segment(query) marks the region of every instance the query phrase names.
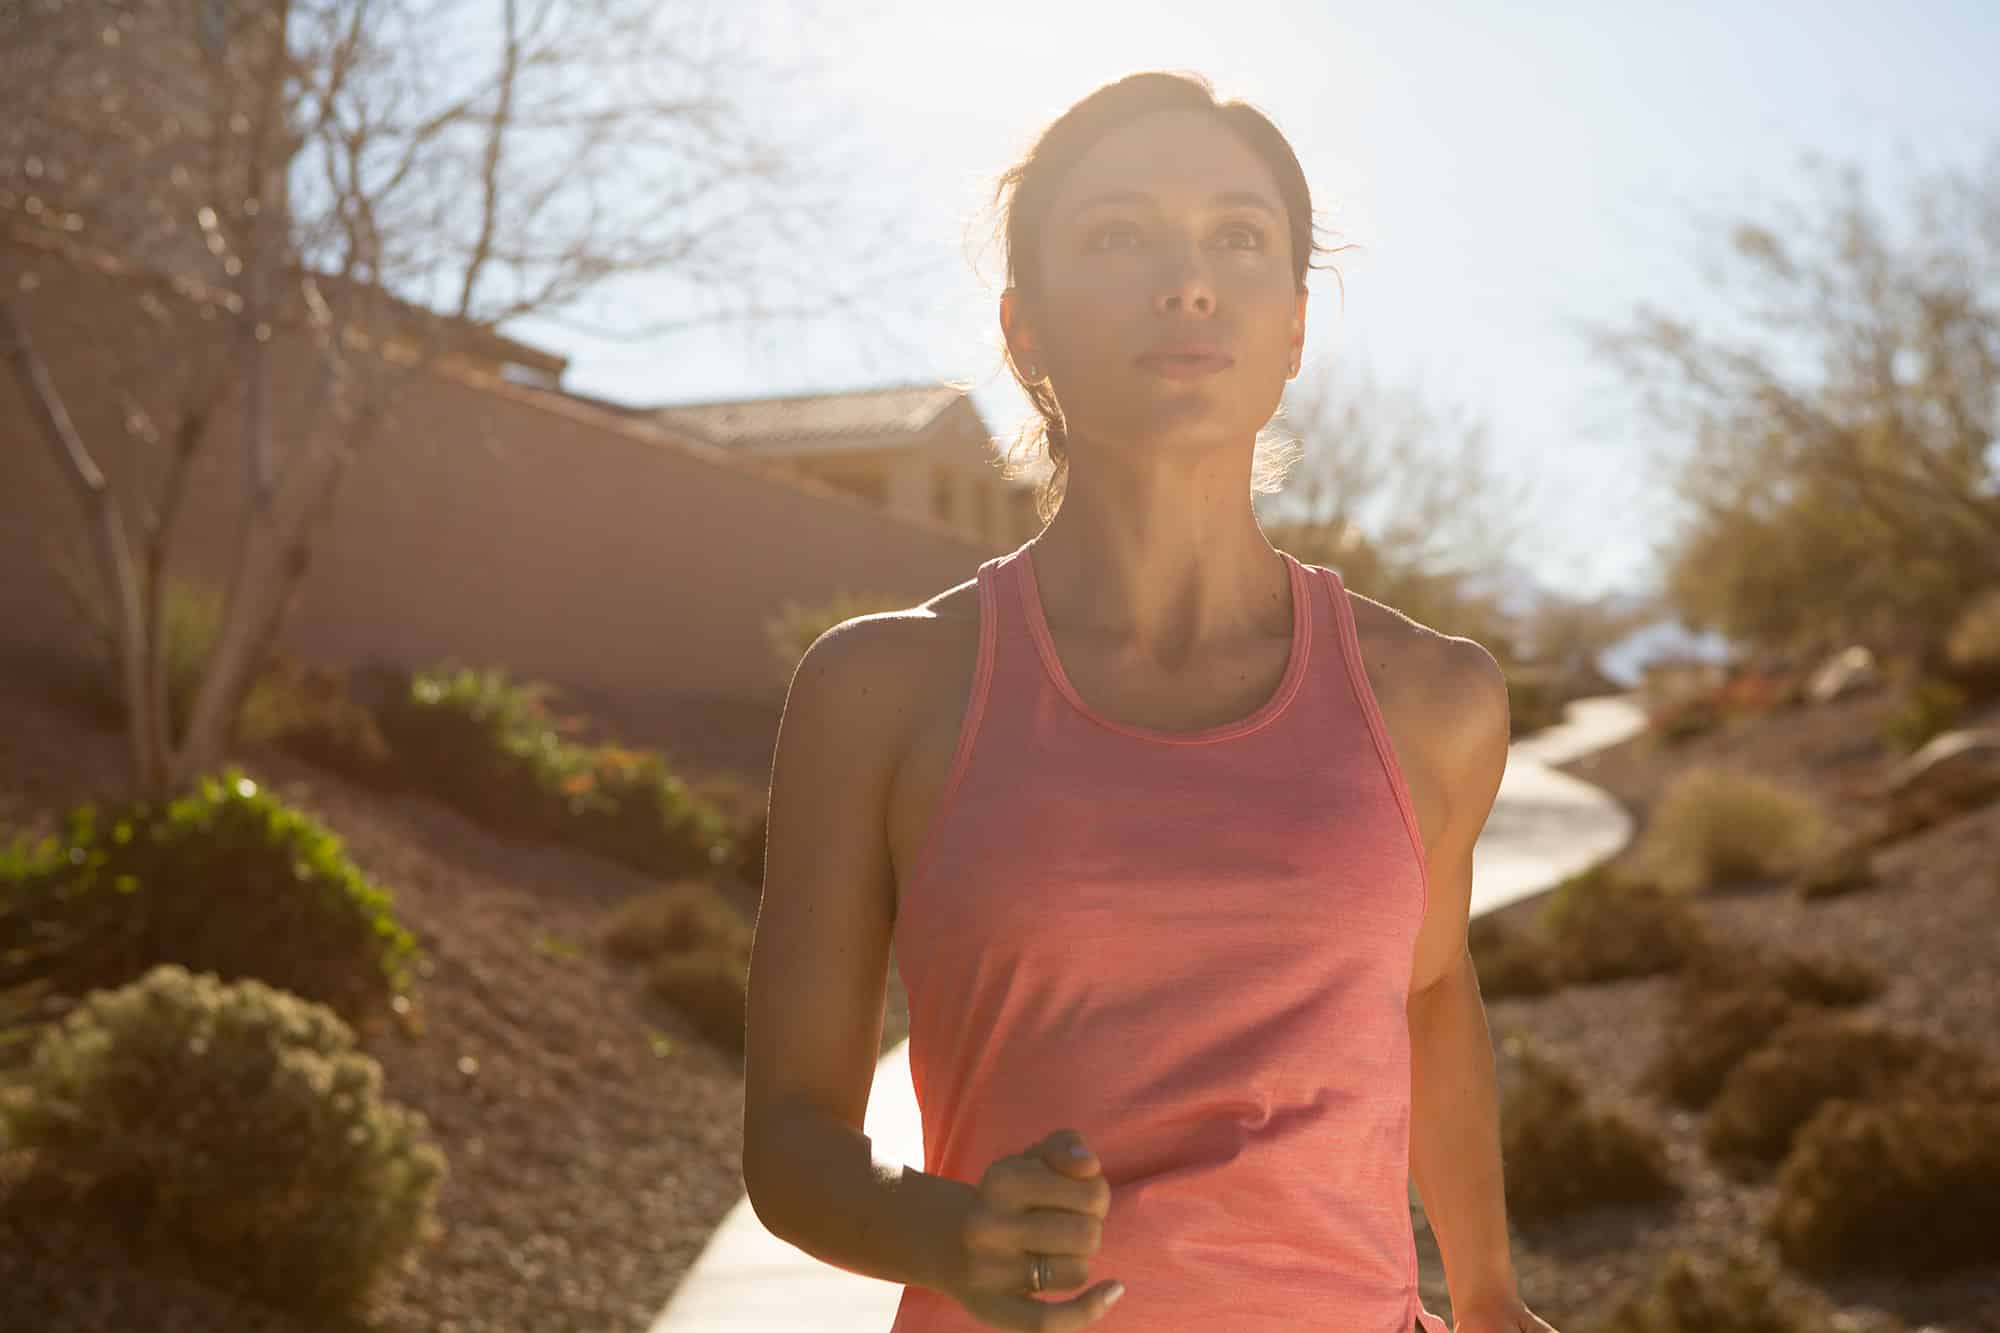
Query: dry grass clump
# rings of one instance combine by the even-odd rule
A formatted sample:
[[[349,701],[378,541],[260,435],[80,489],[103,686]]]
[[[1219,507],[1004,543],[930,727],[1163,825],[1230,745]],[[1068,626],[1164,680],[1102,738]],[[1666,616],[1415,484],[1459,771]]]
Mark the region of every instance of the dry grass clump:
[[[1821,1108],[1803,1128],[1778,1173],[1776,1197],[1766,1225],[1787,1261],[1808,1272],[1831,1274],[1868,1270],[1911,1277],[1928,1276],[1992,1259],[1994,1238],[2000,1235],[2000,1085],[1970,1089],[1911,1084],[1892,1097],[1870,1102],[1833,1101]]]
[[[631,898],[614,910],[602,939],[607,950],[623,961],[648,964],[647,985],[687,1017],[710,1042],[739,1055],[743,1050],[747,977],[752,941],[752,925],[707,881],[690,878]]]
[[[1868,1015],[1831,1012],[1807,1006],[1729,1072],[1713,1100],[1704,1129],[1705,1146],[1724,1169],[1741,1177],[1782,1161],[1800,1128],[1826,1103],[1839,1099],[1865,1101],[1898,1095],[1910,1087],[1924,1085],[1943,1096],[1962,1095],[1980,1083],[1983,1071],[1975,1053],[1958,1049],[1918,1031],[1891,1026]]]
[[[1698,766],[1678,775],[1662,794],[1634,859],[1646,877],[1673,893],[1696,892],[1722,882],[1787,877],[1804,868],[1826,830],[1825,818],[1810,798],[1765,778]]]
[[[1699,922],[1691,905],[1649,880],[1601,863],[1558,884],[1539,919],[1547,938],[1547,955],[1554,974],[1564,982],[1597,982],[1649,975],[1678,969],[1697,948],[1702,937]]]
[[[1597,1333],[1808,1333],[1809,1324],[1778,1296],[1773,1265],[1748,1243],[1738,1243],[1716,1260],[1699,1260],[1683,1250],[1674,1250],[1667,1258],[1654,1289],[1645,1298],[1624,1301],[1606,1321],[1597,1326]]]
[[[1860,960],[1789,952],[1768,955],[1744,945],[1711,939],[1691,957],[1682,972],[1666,1027],[1660,1054],[1643,1078],[1644,1087],[1687,1109],[1701,1109],[1715,1098],[1729,1074],[1806,1006],[1843,1007],[1865,1002],[1879,994],[1885,982],[1877,971]]]
[[[1520,1059],[1501,1106],[1505,1195],[1510,1214],[1527,1222],[1593,1206],[1651,1202],[1676,1195],[1678,1188],[1671,1178],[1665,1143],[1656,1130],[1619,1108],[1587,1098],[1580,1079],[1534,1046],[1508,1042]]]

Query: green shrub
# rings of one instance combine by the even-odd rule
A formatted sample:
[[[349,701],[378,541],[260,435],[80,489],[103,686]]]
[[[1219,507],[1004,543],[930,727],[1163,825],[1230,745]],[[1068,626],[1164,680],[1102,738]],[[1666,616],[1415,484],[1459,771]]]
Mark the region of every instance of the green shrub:
[[[373,885],[344,853],[342,841],[309,816],[291,808],[232,765],[221,777],[202,777],[190,793],[168,802],[133,802],[101,814],[93,803],[69,811],[60,832],[31,847],[20,838],[0,861],[0,989],[33,977],[53,980],[67,993],[125,984],[160,962],[235,978],[254,977],[334,1008],[358,1023],[382,1012],[410,986],[409,965],[417,951],[415,940],[397,921],[389,894]]]
[[[578,720],[557,718],[548,707],[551,686],[512,683],[503,672],[448,669],[406,677],[399,687],[377,688],[376,717],[407,776],[491,828],[508,834],[576,846],[657,876],[672,877],[711,871],[734,856],[724,817],[670,770],[659,753],[612,745],[590,746],[568,741],[562,732]]]
[[[1652,816],[1636,858],[1649,876],[1671,891],[1688,893],[1724,880],[1784,876],[1802,868],[1824,832],[1825,821],[1811,800],[1763,778],[1697,767],[1681,774],[1670,783]]]
[[[1808,1007],[1799,1011],[1765,1043],[1741,1060],[1724,1080],[1710,1108],[1703,1137],[1710,1154],[1730,1173],[1741,1175],[1778,1163],[1790,1149],[1797,1132],[1821,1106],[1836,1099],[1867,1100],[1888,1096],[1910,1083],[1932,1084],[1942,1091],[1963,1087],[1975,1076],[1980,1063],[1919,1031],[1895,1028],[1867,1015],[1830,1012]]]
[[[1503,925],[1493,917],[1481,916],[1472,918],[1468,930],[1468,946],[1482,995],[1488,998],[1541,995],[1555,989],[1558,983],[1545,948],[1538,940],[1524,932]]]
[[[1501,1102],[1505,1195],[1510,1213],[1523,1220],[1545,1219],[1590,1206],[1657,1201],[1679,1193],[1671,1178],[1665,1145],[1658,1133],[1623,1110],[1589,1100],[1579,1079],[1532,1045],[1514,1044],[1519,1063]]]
[[[353,1031],[332,1011],[253,980],[232,985],[165,964],[127,987],[92,993],[39,1041],[23,1085],[27,1096],[9,1103],[5,1113],[13,1140],[36,1151],[37,1166],[83,1184],[86,1196],[135,1204],[136,1217],[126,1218],[146,1244],[184,1256],[203,1279],[290,1309],[312,1311],[350,1307],[430,1233],[434,1198],[447,1164],[440,1150],[421,1139],[425,1118],[381,1098],[381,1066],[354,1048]]]
[[[1698,1260],[1683,1249],[1672,1251],[1647,1299],[1624,1302],[1610,1320],[1598,1325],[1598,1333],[1806,1333],[1811,1326],[1778,1296],[1775,1267],[1748,1243],[1735,1241],[1718,1260]]]
[[[2000,1088],[1989,1086],[1966,1095],[1913,1083],[1892,1097],[1867,1102],[1835,1101],[1821,1108],[1801,1130],[1777,1175],[1775,1197],[1765,1225],[1786,1259],[1804,1271],[1831,1275],[1868,1271],[1920,1278],[1992,1259],[1994,1237],[2000,1234]]]
[[[1963,712],[1968,698],[1966,691],[1947,681],[1926,678],[1919,680],[1908,689],[1899,708],[1883,720],[1881,733],[1885,743],[1904,754],[1912,753],[1956,724]]]
[[[1589,983],[1650,975],[1677,969],[1702,938],[1698,919],[1691,905],[1642,878],[1602,863],[1558,883],[1541,915],[1549,959],[1556,975],[1565,982]]]

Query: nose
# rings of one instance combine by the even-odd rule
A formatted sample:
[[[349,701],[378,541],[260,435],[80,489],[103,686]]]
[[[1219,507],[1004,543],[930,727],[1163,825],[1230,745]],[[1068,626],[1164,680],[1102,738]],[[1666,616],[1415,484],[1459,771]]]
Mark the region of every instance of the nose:
[[[1215,302],[1214,288],[1198,244],[1185,244],[1169,248],[1155,299],[1156,312],[1169,314],[1198,313],[1204,315],[1211,313]]]

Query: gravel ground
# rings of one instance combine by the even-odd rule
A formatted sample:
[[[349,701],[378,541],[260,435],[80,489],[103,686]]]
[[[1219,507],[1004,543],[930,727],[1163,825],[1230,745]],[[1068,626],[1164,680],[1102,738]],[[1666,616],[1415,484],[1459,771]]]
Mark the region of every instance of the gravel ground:
[[[420,983],[423,1035],[371,1038],[390,1096],[424,1110],[451,1165],[438,1205],[444,1235],[353,1320],[315,1324],[231,1299],[166,1269],[137,1263],[110,1230],[20,1191],[22,1156],[0,1153],[0,1328],[62,1333],[125,1329],[291,1333],[309,1328],[452,1333],[646,1329],[740,1191],[741,1061],[703,1044],[667,1005],[647,998],[636,978],[591,947],[606,909],[652,882],[587,856],[503,842],[431,800],[386,800],[282,754],[250,752],[251,768],[335,829],[431,954],[435,969]],[[1862,954],[1893,978],[1874,1010],[2000,1051],[1992,924],[2000,910],[2000,807],[1988,807],[1881,854],[1881,888],[1809,905],[1775,889],[1704,900],[1714,923],[1755,939]],[[1635,1108],[1665,1129],[1687,1196],[1672,1209],[1608,1211],[1514,1233],[1517,1264],[1529,1303],[1565,1333],[1587,1333],[1619,1297],[1646,1284],[1673,1248],[1714,1255],[1727,1237],[1752,1232],[1769,1190],[1729,1184],[1704,1162],[1697,1117],[1634,1099]],[[1798,781],[1840,809],[1844,785],[1880,771],[1885,759],[1867,739],[1882,704],[1865,699],[1656,752],[1641,738],[1564,768],[1614,792],[1640,819],[1672,771],[1711,759]],[[1515,1030],[1540,1039],[1587,1074],[1598,1095],[1627,1098],[1658,1039],[1665,979],[1642,979],[1488,1003],[1495,1038]],[[124,781],[122,739],[56,714],[29,691],[0,679],[0,824],[50,827],[58,810]],[[1929,1284],[1782,1281],[1811,1327],[1853,1333],[2000,1333],[2000,1266]],[[1449,1311],[1438,1251],[1418,1213],[1425,1302]],[[906,997],[893,975],[882,1050],[907,1036]],[[1501,914],[1527,925],[1543,900],[1513,903]],[[725,888],[751,914],[757,891],[739,883]]]
[[[1720,1254],[1727,1240],[1757,1235],[1772,1189],[1735,1183],[1711,1167],[1700,1144],[1702,1118],[1634,1091],[1659,1047],[1671,977],[1567,987],[1549,996],[1491,999],[1486,1006],[1496,1045],[1515,1032],[1537,1041],[1584,1075],[1594,1094],[1621,1103],[1663,1131],[1685,1196],[1670,1208],[1605,1210],[1531,1228],[1514,1227],[1516,1267],[1529,1305],[1565,1333],[1588,1333],[1626,1294],[1648,1289],[1664,1258],[1678,1248],[1703,1258]],[[1697,901],[1705,921],[1726,936],[1813,953],[1858,956],[1881,969],[1889,985],[1864,1011],[1981,1047],[2000,1062],[2000,972],[1995,969],[1995,920],[2000,918],[2000,802],[1885,849],[1876,858],[1877,888],[1808,903],[1780,886],[1725,892]],[[1837,822],[1864,808],[1854,794],[1893,761],[1871,737],[1892,700],[1880,695],[1770,717],[1665,749],[1644,735],[1559,768],[1609,790],[1632,811],[1642,831],[1652,804],[1671,776],[1697,763],[1781,779],[1811,793]],[[2000,1242],[1992,1265],[1925,1284],[1864,1278],[1811,1280],[1784,1268],[1767,1242],[1758,1243],[1780,1272],[1780,1291],[1812,1328],[1857,1333],[2000,1333]],[[1422,1237],[1425,1300],[1441,1311],[1446,1304],[1441,1265],[1427,1235]],[[1529,930],[1548,898],[1540,894],[1495,913],[1504,923]],[[1990,708],[1968,724],[2000,722],[2000,709]],[[1498,1061],[1503,1090],[1512,1072],[1504,1054]]]

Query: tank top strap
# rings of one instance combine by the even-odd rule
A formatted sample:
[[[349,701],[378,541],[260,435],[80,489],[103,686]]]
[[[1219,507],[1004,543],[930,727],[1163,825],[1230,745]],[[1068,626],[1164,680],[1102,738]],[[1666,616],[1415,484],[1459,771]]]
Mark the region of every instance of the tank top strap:
[[[982,686],[989,714],[1016,720],[1042,715],[1050,709],[1054,691],[1043,668],[1027,604],[1022,565],[1024,546],[986,561],[978,568],[982,587],[982,652],[987,660],[987,676]]]

